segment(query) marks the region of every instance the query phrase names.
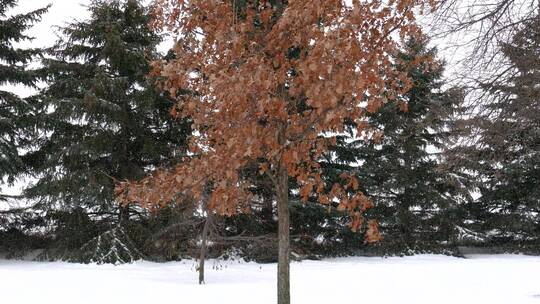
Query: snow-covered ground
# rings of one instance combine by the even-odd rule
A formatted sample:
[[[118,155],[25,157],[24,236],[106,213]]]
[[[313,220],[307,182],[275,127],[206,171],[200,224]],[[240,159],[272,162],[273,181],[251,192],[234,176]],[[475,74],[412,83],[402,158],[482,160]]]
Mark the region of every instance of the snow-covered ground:
[[[525,303],[540,304],[540,257],[517,256],[513,255],[479,256],[467,259],[430,255],[421,255],[407,258],[346,258],[297,262],[292,265],[292,302],[296,304],[335,303],[392,303],[436,304],[449,303],[455,304],[484,303],[518,304]],[[158,264],[146,262],[118,266],[108,265],[85,265],[62,263],[23,262],[0,260],[0,303],[20,304],[33,303],[75,303],[80,304],[135,303],[189,303],[250,304],[275,303],[275,264],[264,264],[211,261],[207,263],[207,285],[199,286],[196,282],[195,262],[191,261]]]

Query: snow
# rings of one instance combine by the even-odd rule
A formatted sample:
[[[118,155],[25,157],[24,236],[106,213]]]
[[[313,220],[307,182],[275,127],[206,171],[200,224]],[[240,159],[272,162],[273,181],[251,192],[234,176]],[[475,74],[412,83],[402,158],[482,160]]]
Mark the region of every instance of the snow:
[[[292,303],[378,303],[412,303],[416,304],[449,303],[502,303],[507,304],[540,303],[540,257],[509,255],[474,256],[468,259],[434,255],[422,255],[404,258],[387,258],[361,257],[295,262],[291,267]],[[275,264],[264,264],[216,261],[207,261],[206,285],[198,286],[195,261],[187,261],[164,263],[139,262],[122,266],[12,261],[0,260],[0,294],[2,303],[93,303],[208,303],[233,304],[275,303]]]

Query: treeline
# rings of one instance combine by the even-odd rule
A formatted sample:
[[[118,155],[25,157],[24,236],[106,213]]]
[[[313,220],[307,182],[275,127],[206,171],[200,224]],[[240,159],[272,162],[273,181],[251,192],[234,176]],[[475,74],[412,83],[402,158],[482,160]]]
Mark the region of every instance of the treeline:
[[[193,135],[190,118],[177,117],[174,97],[195,93],[163,91],[159,84],[160,76],[153,71],[154,62],[173,58],[176,53],[161,54],[156,50],[163,38],[150,27],[151,15],[149,9],[136,0],[91,1],[89,20],[73,22],[59,29],[60,38],[54,46],[44,49],[18,49],[15,44],[31,38],[23,34],[47,12],[47,8],[20,15],[8,15],[16,0],[0,0],[0,84],[23,85],[37,89],[40,82],[46,85],[33,96],[22,98],[6,91],[0,91],[0,173],[6,186],[23,177],[32,180],[20,197],[1,196],[2,205],[9,206],[14,202],[22,203],[22,208],[0,208],[0,250],[9,258],[19,258],[36,251],[36,259],[80,262],[119,263],[142,259],[162,261],[200,256],[202,246],[208,245],[207,257],[238,257],[265,262],[277,259],[277,212],[272,184],[256,165],[245,168],[242,177],[250,181],[255,202],[249,213],[231,216],[219,215],[184,194],[163,208],[145,209],[136,204],[122,205],[116,199],[115,186],[118,182],[143,178],[158,168],[169,168],[189,157],[188,140]],[[322,205],[315,200],[304,203],[295,180],[289,180],[292,253],[299,258],[362,254],[399,255],[426,252],[456,254],[458,245],[496,246],[507,252],[536,252],[540,246],[540,33],[540,16],[523,23],[510,42],[499,45],[513,73],[503,82],[478,82],[488,101],[482,105],[472,104],[465,88],[450,86],[443,77],[444,63],[426,36],[404,41],[401,50],[393,55],[395,70],[406,74],[412,81],[402,103],[388,102],[369,115],[365,123],[370,131],[359,134],[353,122],[344,122],[346,131],[319,161],[328,184],[342,183],[344,174],[356,176],[361,183],[348,189],[358,188],[374,203],[366,217],[377,221],[382,239],[376,244],[366,244],[362,225],[355,224],[337,201]],[[40,62],[39,68],[28,68],[31,62]]]

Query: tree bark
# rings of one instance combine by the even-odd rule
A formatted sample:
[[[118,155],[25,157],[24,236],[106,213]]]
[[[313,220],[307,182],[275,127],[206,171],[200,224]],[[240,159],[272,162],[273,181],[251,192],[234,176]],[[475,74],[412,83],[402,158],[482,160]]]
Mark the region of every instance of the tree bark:
[[[282,165],[280,165],[276,176],[278,216],[278,245],[279,249],[278,256],[278,276],[277,280],[278,296],[278,304],[290,304],[290,229],[290,221],[288,197],[288,176],[287,169]]]
[[[212,216],[211,212],[207,210],[207,217],[204,226],[201,239],[201,246],[200,253],[198,270],[199,274],[199,284],[204,284],[205,282],[205,259],[207,247],[207,243],[209,231],[209,229],[212,223]]]
[[[122,206],[122,204],[119,208],[119,222],[122,226],[128,222],[130,218],[130,216],[129,205]]]
[[[206,220],[203,229],[201,239],[201,245],[200,252],[198,269],[199,275],[199,284],[205,284],[205,263],[207,247],[207,243],[211,225],[213,220],[213,216],[212,212],[208,209],[208,203],[210,199],[211,193],[211,187],[208,183],[205,188],[202,198],[202,207],[205,212],[206,210]]]

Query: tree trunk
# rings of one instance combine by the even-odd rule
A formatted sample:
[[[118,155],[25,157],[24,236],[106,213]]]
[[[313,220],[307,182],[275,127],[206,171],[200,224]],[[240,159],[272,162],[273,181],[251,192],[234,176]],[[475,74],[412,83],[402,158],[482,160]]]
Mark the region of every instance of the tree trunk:
[[[122,226],[128,222],[130,217],[129,209],[129,205],[122,206],[122,204],[119,208],[119,222]]]
[[[279,241],[278,245],[279,249],[278,256],[278,276],[277,280],[278,294],[278,304],[290,304],[290,241],[289,237],[290,221],[288,197],[288,176],[287,169],[281,164],[278,170],[276,179],[278,215],[278,235]]]
[[[209,231],[209,229],[212,223],[212,216],[211,212],[207,210],[207,217],[204,226],[201,239],[201,245],[199,261],[198,269],[199,275],[199,284],[204,284],[205,282],[205,259],[207,247],[207,243]]]
[[[205,263],[207,247],[208,238],[213,219],[213,214],[208,207],[208,203],[210,199],[211,193],[211,186],[206,184],[202,197],[202,207],[205,212],[206,210],[206,220],[203,229],[201,239],[201,245],[200,252],[198,269],[199,275],[199,284],[205,284]]]

